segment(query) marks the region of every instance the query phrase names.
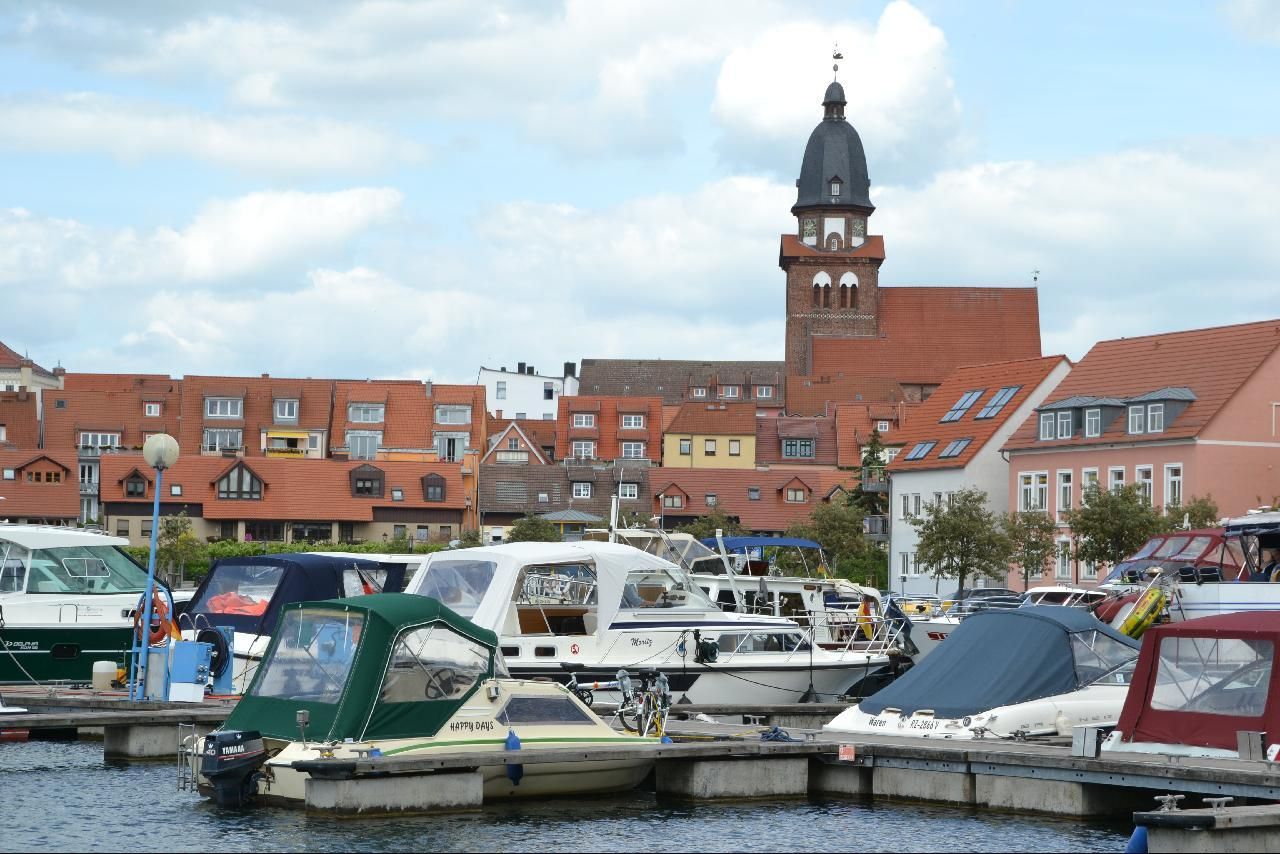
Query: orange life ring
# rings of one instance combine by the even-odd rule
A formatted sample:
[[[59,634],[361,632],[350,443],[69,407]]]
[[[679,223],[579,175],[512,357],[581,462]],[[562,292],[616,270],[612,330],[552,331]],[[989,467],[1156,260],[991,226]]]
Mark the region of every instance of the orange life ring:
[[[180,634],[175,623],[170,617],[170,611],[167,596],[162,596],[158,588],[153,591],[152,610],[152,626],[148,638],[148,644],[152,646],[163,644],[169,638],[180,639]],[[141,638],[141,625],[144,614],[145,594],[134,613],[133,629],[135,638]]]

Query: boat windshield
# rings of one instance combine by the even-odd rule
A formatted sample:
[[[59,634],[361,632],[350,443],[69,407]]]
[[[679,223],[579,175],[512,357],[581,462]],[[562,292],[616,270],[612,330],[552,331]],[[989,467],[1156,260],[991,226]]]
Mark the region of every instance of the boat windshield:
[[[492,582],[496,569],[496,563],[487,560],[451,559],[433,561],[429,566],[416,593],[436,599],[460,615],[469,618],[474,616]]]
[[[390,703],[429,700],[456,700],[465,697],[488,670],[490,649],[439,624],[405,630],[398,637],[385,673],[379,696],[380,701]]]
[[[1160,646],[1156,683],[1150,702],[1151,708],[1156,710],[1185,711],[1248,717],[1261,716],[1265,710],[1274,655],[1274,646],[1270,640],[1246,640],[1241,638],[1175,637],[1162,638]]]
[[[1122,665],[1136,662],[1138,650],[1125,644],[1106,634],[1095,630],[1071,633],[1071,644],[1078,682],[1081,686],[1093,683]]]
[[[2,592],[17,592],[25,589],[27,593],[64,595],[140,593],[146,589],[147,573],[120,550],[112,546],[73,546],[28,550],[12,544],[3,561],[4,572]]]
[[[1198,536],[1191,539],[1191,541],[1174,556],[1175,560],[1195,561],[1197,558],[1201,557],[1209,546],[1213,538],[1206,536]]]
[[[1156,537],[1147,541],[1139,551],[1132,555],[1130,559],[1139,559],[1151,556],[1160,545],[1164,542],[1164,538]]]
[[[255,696],[335,704],[339,702],[354,660],[365,618],[360,612],[308,608],[290,610],[285,613],[276,643],[262,664],[263,672],[249,692]]]
[[[219,563],[200,596],[189,608],[189,613],[222,614],[260,616],[265,613],[285,572],[283,567],[271,565],[254,565]]]
[[[629,570],[623,588],[619,609],[628,610],[647,608],[680,608],[698,610],[715,610],[716,606],[682,569],[672,566],[645,566]]]
[[[1183,536],[1169,537],[1162,546],[1155,553],[1155,558],[1167,558],[1177,553],[1187,546],[1190,538]]]

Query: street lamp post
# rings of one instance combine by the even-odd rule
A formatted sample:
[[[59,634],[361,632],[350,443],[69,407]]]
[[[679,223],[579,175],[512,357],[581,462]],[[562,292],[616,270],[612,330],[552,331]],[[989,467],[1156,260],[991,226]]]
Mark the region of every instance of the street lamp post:
[[[175,463],[179,455],[178,442],[169,434],[156,434],[147,438],[143,447],[143,457],[156,471],[152,513],[152,523],[148,564],[148,579],[143,602],[143,618],[140,628],[140,637],[135,638],[130,689],[130,700],[137,701],[145,699],[145,684],[149,662],[150,631],[155,593],[155,580],[156,558],[159,523],[159,506],[162,487],[163,471]]]

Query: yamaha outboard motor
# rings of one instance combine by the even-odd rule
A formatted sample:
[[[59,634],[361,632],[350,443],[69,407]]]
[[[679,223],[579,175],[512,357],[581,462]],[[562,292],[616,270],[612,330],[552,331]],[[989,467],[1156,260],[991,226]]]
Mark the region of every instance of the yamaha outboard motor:
[[[206,737],[201,762],[201,773],[214,788],[214,800],[220,806],[238,807],[250,803],[257,794],[258,782],[262,776],[259,769],[267,758],[261,734],[257,731],[223,731],[212,733]]]

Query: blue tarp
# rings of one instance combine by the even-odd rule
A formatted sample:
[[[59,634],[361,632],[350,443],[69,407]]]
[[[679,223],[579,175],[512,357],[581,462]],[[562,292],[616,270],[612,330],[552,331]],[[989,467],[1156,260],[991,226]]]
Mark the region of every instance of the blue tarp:
[[[965,618],[938,648],[888,686],[860,703],[860,710],[875,715],[887,708],[897,708],[904,714],[931,708],[937,718],[960,718],[1004,706],[1074,691],[1102,675],[1096,660],[1077,663],[1070,640],[1073,634],[1098,632],[1095,643],[1106,647],[1105,656],[1112,660],[1128,657],[1127,651],[1108,641],[1119,643],[1137,658],[1139,643],[1100,622],[1086,609],[1052,605],[982,611]]]
[[[815,549],[819,549],[820,545],[814,541],[798,538],[783,538],[756,536],[739,536],[721,538],[727,552],[738,552],[749,548],[768,547],[793,547]],[[706,538],[699,541],[713,550],[719,549],[716,538]]]

